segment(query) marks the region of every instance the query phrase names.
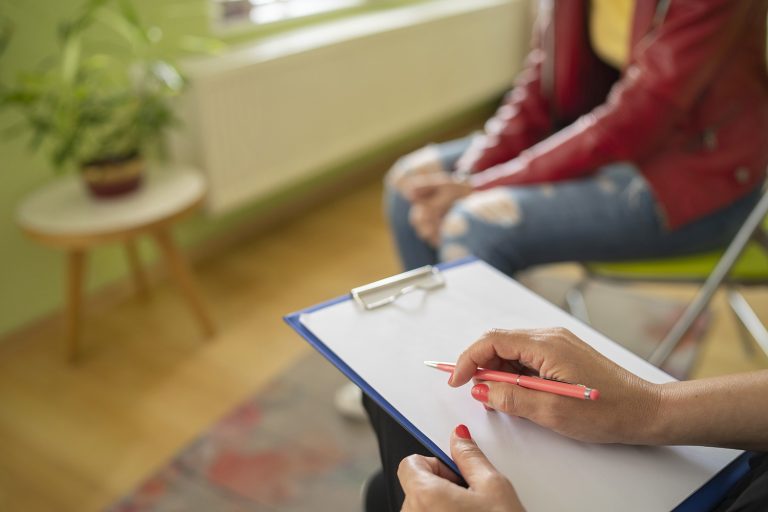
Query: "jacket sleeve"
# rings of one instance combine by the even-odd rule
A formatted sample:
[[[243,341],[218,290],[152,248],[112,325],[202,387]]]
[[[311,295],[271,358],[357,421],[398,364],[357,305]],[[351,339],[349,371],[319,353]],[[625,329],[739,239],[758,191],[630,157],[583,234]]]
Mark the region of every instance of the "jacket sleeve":
[[[538,183],[571,179],[590,174],[601,166],[614,161],[639,161],[651,153],[683,119],[712,79],[724,57],[738,40],[754,0],[671,0],[664,20],[633,49],[633,62],[611,90],[605,103],[579,118],[575,122],[521,153],[519,157],[472,176],[471,183],[475,188],[483,189],[501,185]]]
[[[457,169],[465,171],[476,172],[507,161],[519,155],[520,152],[547,137],[552,131],[548,102],[542,91],[542,67],[545,57],[544,51],[540,46],[540,38],[538,32],[542,24],[540,19],[534,32],[532,49],[528,55],[523,69],[518,75],[515,86],[507,95],[493,117],[486,122],[483,134],[474,139],[470,147],[462,156],[457,165]]]

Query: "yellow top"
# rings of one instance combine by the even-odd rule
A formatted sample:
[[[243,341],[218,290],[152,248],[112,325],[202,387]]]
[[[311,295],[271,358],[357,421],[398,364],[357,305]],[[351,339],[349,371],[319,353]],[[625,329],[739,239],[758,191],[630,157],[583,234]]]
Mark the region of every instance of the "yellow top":
[[[589,25],[590,29],[590,39],[595,52],[604,62],[618,69],[622,69],[626,65],[629,55],[631,23],[635,4],[635,0],[591,0],[591,5]]]

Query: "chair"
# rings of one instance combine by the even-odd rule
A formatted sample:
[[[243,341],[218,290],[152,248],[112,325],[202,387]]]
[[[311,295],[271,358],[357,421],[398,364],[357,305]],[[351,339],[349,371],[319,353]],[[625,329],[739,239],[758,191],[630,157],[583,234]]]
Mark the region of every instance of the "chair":
[[[729,304],[742,328],[742,339],[745,349],[751,355],[753,348],[748,336],[753,338],[764,352],[768,355],[768,332],[738,288],[739,286],[762,285],[768,284],[768,200],[768,190],[766,190],[725,251],[721,252],[672,259],[616,263],[584,263],[585,276],[566,293],[566,307],[571,313],[589,323],[589,315],[583,293],[589,282],[595,279],[615,281],[702,282],[701,288],[680,317],[648,358],[649,362],[657,366],[664,364],[674,350],[705,310],[720,287],[725,287]]]

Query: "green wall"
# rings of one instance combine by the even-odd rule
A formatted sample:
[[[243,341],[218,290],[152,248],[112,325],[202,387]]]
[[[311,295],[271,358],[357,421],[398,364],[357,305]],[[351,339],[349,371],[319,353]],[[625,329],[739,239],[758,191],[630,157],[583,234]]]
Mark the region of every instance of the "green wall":
[[[10,138],[6,132],[0,131],[0,241],[0,337],[60,308],[64,291],[64,259],[61,253],[41,246],[24,237],[14,222],[14,211],[19,199],[54,177],[45,159],[28,153],[24,137]],[[38,62],[54,48],[56,29],[59,22],[72,14],[83,0],[0,0],[0,12],[14,20],[15,36],[7,52],[0,60],[0,76],[7,77]],[[144,22],[162,28],[165,42],[169,45],[184,35],[211,36],[208,0],[135,0]],[[252,217],[289,194],[297,193],[295,188],[260,204],[255,204],[231,215],[211,220],[200,216],[186,222],[179,232],[183,244],[189,246],[200,242]],[[110,246],[89,252],[88,290],[100,287],[125,275],[126,271],[124,256],[119,247]],[[224,38],[225,43],[236,44],[315,21],[316,19],[277,24]],[[343,168],[331,170],[324,176],[345,172],[361,162],[350,162]],[[397,0],[378,3],[379,7],[405,4],[414,0]],[[10,115],[0,113],[0,129],[12,123]],[[379,152],[391,151],[402,139],[379,148]],[[151,258],[146,243],[142,248],[147,258]],[[305,183],[302,188],[311,187],[313,183]],[[362,159],[369,159],[377,155],[367,155]]]

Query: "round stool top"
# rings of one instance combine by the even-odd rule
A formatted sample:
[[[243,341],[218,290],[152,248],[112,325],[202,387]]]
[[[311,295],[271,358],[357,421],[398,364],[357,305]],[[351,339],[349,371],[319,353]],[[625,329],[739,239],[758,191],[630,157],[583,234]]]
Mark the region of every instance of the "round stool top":
[[[20,226],[27,231],[40,235],[56,237],[82,237],[112,234],[134,230],[168,219],[194,206],[202,200],[205,192],[205,184],[201,174],[190,169],[174,168],[150,171],[145,174],[144,181],[139,189],[123,196],[101,199],[91,197],[77,174],[71,174],[54,181],[24,198],[17,210],[17,220]]]

